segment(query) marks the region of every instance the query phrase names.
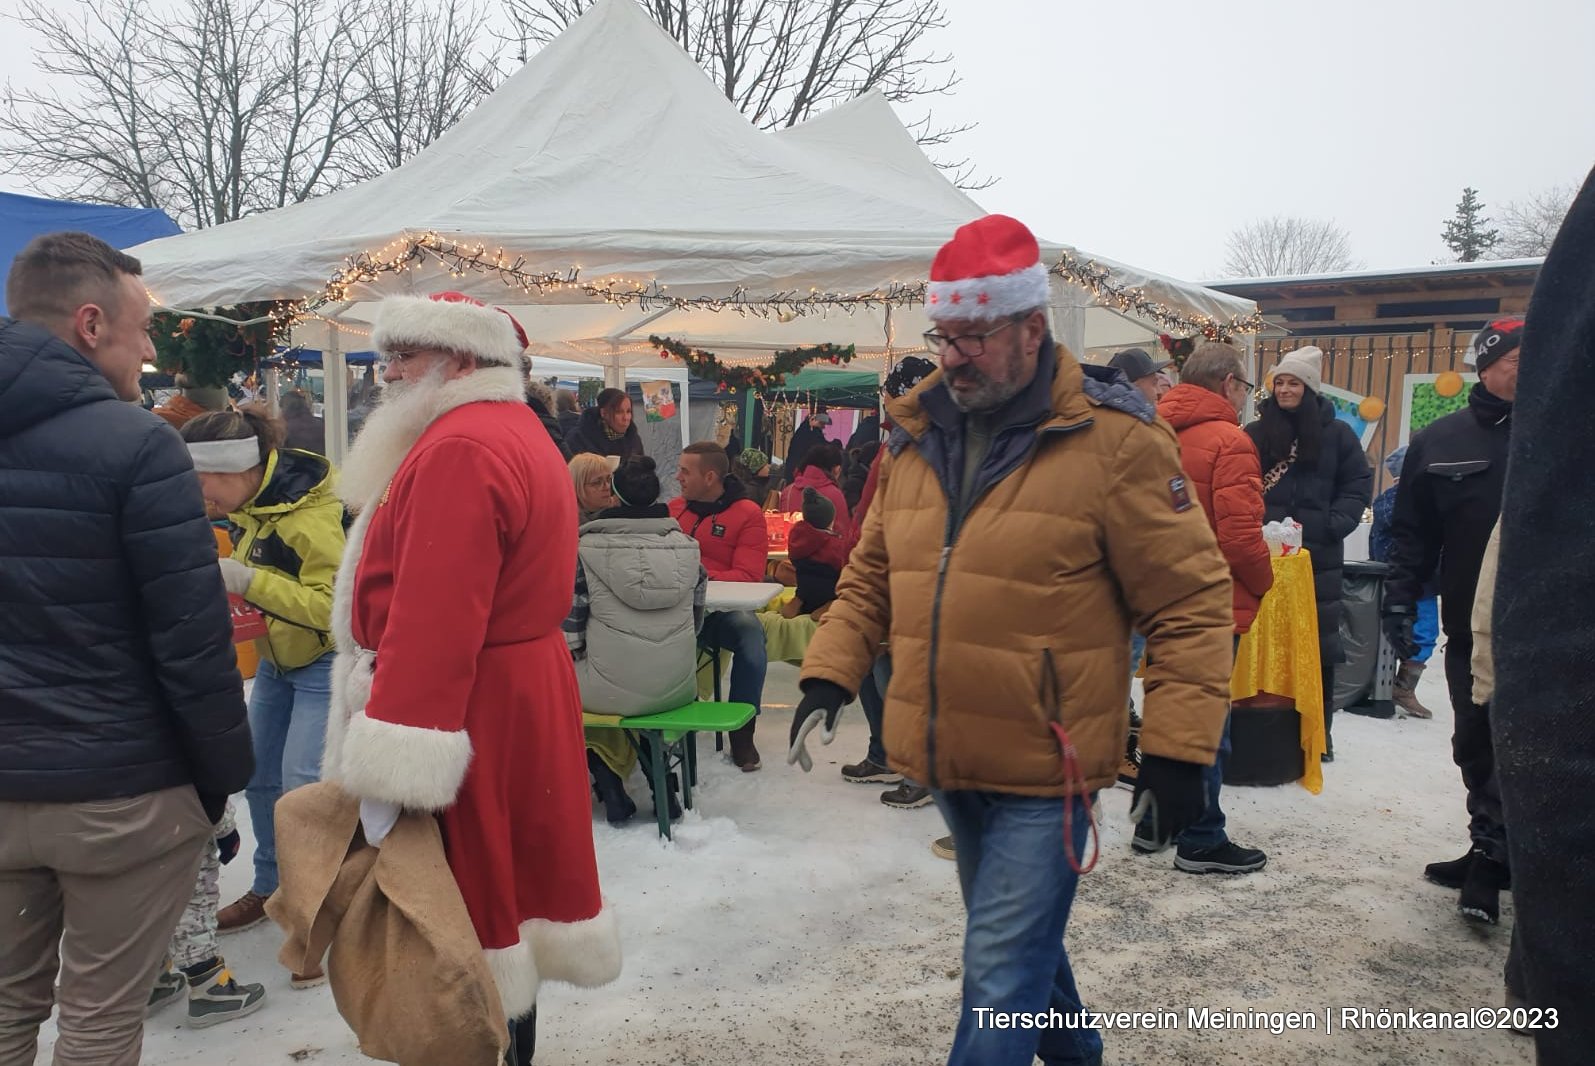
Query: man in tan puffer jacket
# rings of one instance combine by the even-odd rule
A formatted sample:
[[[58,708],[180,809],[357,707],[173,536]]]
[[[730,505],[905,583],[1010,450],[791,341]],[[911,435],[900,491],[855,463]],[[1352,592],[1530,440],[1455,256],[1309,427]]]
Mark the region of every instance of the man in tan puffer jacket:
[[[1096,791],[1114,782],[1128,729],[1129,630],[1132,624],[1148,638],[1141,802],[1156,809],[1157,832],[1165,842],[1200,816],[1205,805],[1201,769],[1213,762],[1228,705],[1232,620],[1229,569],[1182,473],[1174,433],[1118,371],[1082,366],[1047,334],[1048,281],[1034,237],[1014,219],[990,216],[964,227],[937,257],[927,298],[942,370],[888,408],[894,430],[873,503],[830,612],[807,650],[788,761],[806,762],[805,737],[822,720],[829,735],[841,704],[856,693],[883,640],[890,638],[895,668],[885,705],[884,740],[891,767],[930,788],[952,832],[968,920],[964,956],[964,1008],[950,1058],[951,1065],[1100,1061],[1101,1036],[1090,1027],[998,1028],[987,1009],[1049,1018],[1048,1006],[1068,1014],[1082,1009],[1062,941]]]

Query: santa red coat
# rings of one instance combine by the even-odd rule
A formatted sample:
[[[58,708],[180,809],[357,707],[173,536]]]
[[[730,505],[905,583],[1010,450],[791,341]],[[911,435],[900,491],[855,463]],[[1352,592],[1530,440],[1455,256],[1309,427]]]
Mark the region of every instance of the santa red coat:
[[[618,933],[600,898],[577,681],[561,630],[574,590],[577,514],[566,466],[536,416],[524,403],[518,370],[488,367],[450,384],[449,406],[428,425],[378,499],[365,506],[351,530],[336,588],[334,625],[339,646],[324,772],[354,795],[438,813],[449,861],[509,1017],[521,1017],[533,1008],[542,979],[592,986],[612,981],[621,969]]]

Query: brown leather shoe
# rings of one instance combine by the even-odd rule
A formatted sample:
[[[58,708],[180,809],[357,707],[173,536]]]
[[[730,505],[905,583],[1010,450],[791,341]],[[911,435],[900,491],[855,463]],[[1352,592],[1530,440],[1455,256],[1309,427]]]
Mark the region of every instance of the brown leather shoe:
[[[761,767],[760,755],[752,740],[757,718],[749,720],[747,724],[729,733],[732,761],[745,773],[758,771]]]
[[[291,988],[298,990],[303,990],[319,986],[326,982],[326,975],[324,969],[321,965],[315,965],[306,973],[292,973],[290,981]]]
[[[220,934],[232,933],[248,929],[266,920],[264,906],[267,898],[256,894],[250,891],[219,911],[217,917],[217,929]]]

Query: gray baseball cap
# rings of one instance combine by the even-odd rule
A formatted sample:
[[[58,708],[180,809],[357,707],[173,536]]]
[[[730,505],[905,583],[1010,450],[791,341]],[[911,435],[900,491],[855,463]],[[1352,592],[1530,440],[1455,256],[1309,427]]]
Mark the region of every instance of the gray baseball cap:
[[[1130,381],[1134,382],[1151,375],[1171,365],[1172,360],[1156,361],[1142,348],[1129,348],[1115,354],[1109,361],[1109,365],[1124,372]]]

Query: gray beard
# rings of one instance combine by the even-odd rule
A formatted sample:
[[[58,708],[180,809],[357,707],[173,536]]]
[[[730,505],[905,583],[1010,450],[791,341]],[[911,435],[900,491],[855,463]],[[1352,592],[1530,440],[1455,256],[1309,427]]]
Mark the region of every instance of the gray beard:
[[[998,383],[982,375],[980,383],[972,392],[965,393],[953,388],[949,382],[947,390],[955,406],[964,413],[988,413],[1002,407],[1024,390],[1026,384]]]
[[[410,450],[437,414],[437,398],[446,384],[444,364],[438,363],[417,381],[395,383],[385,386],[377,406],[367,419],[351,447],[339,476],[339,494],[352,511],[361,511],[384,491]]]

